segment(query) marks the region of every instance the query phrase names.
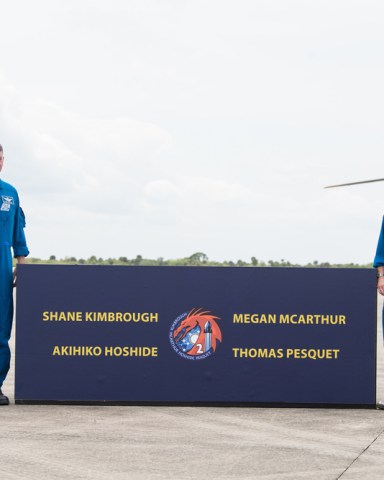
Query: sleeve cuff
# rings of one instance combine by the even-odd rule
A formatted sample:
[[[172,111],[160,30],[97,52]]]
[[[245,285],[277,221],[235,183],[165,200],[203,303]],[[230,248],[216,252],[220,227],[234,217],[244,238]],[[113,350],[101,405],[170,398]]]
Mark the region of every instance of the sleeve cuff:
[[[14,258],[23,256],[26,257],[28,256],[30,252],[29,251],[27,247],[22,247],[20,248],[14,248]]]

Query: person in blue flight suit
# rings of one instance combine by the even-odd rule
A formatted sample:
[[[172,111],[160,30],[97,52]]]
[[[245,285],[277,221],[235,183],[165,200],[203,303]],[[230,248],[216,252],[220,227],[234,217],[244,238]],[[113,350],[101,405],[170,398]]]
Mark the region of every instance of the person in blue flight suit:
[[[8,342],[10,337],[13,317],[13,286],[16,279],[16,269],[13,275],[12,268],[12,260],[11,247],[18,264],[25,263],[25,258],[29,253],[26,243],[24,232],[25,222],[23,211],[20,207],[18,195],[16,189],[9,184],[0,179],[0,405],[9,405],[9,399],[2,392],[2,386],[10,367],[10,351]],[[0,173],[2,169],[4,160],[3,149],[0,144]]]
[[[379,237],[376,253],[373,266],[377,269],[377,289],[380,294],[384,296],[384,216],[383,219]],[[377,407],[384,410],[384,400],[380,400],[382,401],[377,402]],[[384,309],[383,311],[383,329],[384,327]]]

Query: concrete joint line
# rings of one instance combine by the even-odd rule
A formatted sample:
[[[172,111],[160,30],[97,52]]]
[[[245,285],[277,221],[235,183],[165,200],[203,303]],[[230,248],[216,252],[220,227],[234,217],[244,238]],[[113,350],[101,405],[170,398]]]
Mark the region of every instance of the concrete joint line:
[[[365,452],[369,449],[384,432],[384,430],[382,430],[372,441],[367,447],[363,449],[360,453],[347,467],[336,479],[337,480],[339,480],[352,466]]]

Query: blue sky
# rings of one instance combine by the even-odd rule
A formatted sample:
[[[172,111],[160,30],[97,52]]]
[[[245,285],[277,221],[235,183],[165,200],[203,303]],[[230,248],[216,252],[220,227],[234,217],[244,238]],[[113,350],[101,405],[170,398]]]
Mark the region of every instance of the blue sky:
[[[293,261],[369,262],[373,257],[383,210],[382,194],[384,183],[324,191],[324,185],[384,177],[383,154],[384,68],[382,50],[384,5],[378,1],[313,0],[223,1],[209,0],[69,1],[22,1],[3,4],[0,76],[0,143],[4,145],[6,161],[1,178],[17,186],[27,215],[27,234],[33,256],[110,256],[183,257],[202,250],[211,259],[287,259]]]

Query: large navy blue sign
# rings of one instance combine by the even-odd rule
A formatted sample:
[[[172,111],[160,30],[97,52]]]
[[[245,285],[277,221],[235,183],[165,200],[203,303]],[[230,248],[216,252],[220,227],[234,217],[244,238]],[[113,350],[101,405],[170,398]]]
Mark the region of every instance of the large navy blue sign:
[[[134,267],[21,265],[18,275],[16,348],[16,402],[57,402],[162,403],[275,404],[374,405],[376,397],[376,295],[374,270],[363,269],[224,268],[194,267]]]

